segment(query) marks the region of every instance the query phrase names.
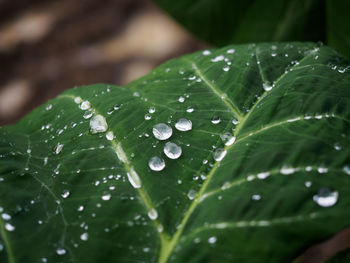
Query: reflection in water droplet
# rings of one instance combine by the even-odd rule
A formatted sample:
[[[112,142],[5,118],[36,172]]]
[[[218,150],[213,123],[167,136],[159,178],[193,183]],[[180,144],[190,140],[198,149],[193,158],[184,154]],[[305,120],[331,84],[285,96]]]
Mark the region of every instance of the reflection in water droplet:
[[[213,154],[214,160],[218,162],[222,160],[226,155],[227,151],[223,148],[217,148],[214,152]]]
[[[164,169],[165,168],[165,164],[164,160],[161,157],[155,156],[151,158],[150,159],[148,163],[149,166],[151,170],[156,171],[160,171]]]
[[[176,121],[175,126],[176,129],[180,131],[188,131],[192,129],[192,122],[189,120],[185,118],[180,118],[180,119]]]
[[[88,101],[83,101],[80,106],[80,107],[82,110],[86,110],[90,108],[91,106],[90,102]]]
[[[84,233],[80,235],[80,239],[83,241],[87,241],[88,239],[88,233],[84,232],[86,233]]]
[[[221,135],[220,136],[220,137],[226,146],[230,146],[231,145],[235,142],[236,138],[237,137],[232,136],[232,134],[228,132],[225,133]]]
[[[63,248],[57,248],[56,251],[57,254],[60,255],[65,255],[66,254],[66,250]]]
[[[55,154],[59,154],[61,151],[64,145],[65,144],[62,144],[58,143],[55,148]]]
[[[172,135],[172,128],[168,125],[163,123],[159,123],[154,126],[152,131],[156,139],[161,140],[165,140],[169,139]]]
[[[106,139],[110,141],[114,139],[114,135],[113,131],[110,131],[106,133]]]
[[[280,170],[280,173],[286,175],[293,174],[296,170],[295,168],[287,166],[283,166]]]
[[[219,124],[221,121],[220,117],[217,116],[213,116],[213,118],[211,120],[212,123],[215,124]]]
[[[182,151],[181,147],[176,144],[171,142],[167,142],[164,147],[164,152],[167,157],[171,159],[177,159],[181,156],[182,152]]]
[[[88,119],[92,117],[93,113],[91,110],[88,110],[84,112],[83,117],[83,118]]]
[[[151,208],[148,212],[148,217],[152,220],[156,220],[158,217],[158,212],[153,208]]]
[[[321,188],[318,192],[318,194],[313,196],[313,200],[320,206],[325,207],[330,207],[336,204],[336,203],[338,199],[338,192],[336,191],[332,191],[328,188],[324,187],[326,188]]]
[[[196,195],[196,191],[192,189],[190,189],[187,195],[187,198],[188,196],[189,200],[193,200],[194,199]]]
[[[348,175],[350,175],[350,165],[346,165],[343,167],[343,171]]]
[[[108,127],[105,117],[104,117],[101,115],[95,115],[90,121],[90,131],[92,134],[101,133],[107,131]]]
[[[68,198],[70,194],[69,190],[63,190],[63,193],[61,194],[62,198]]]

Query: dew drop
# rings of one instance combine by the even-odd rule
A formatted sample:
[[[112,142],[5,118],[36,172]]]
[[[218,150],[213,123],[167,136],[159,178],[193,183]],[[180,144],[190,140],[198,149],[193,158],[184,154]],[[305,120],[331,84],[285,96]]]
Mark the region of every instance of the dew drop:
[[[272,86],[270,82],[267,81],[263,83],[263,87],[265,91],[270,91],[272,88]]]
[[[211,54],[211,51],[209,50],[205,50],[201,53],[206,56]]]
[[[66,250],[63,248],[57,248],[56,251],[57,254],[60,255],[65,255],[66,254]]]
[[[156,111],[155,107],[150,107],[149,109],[149,113],[152,114]]]
[[[332,191],[328,188],[324,187],[326,188],[321,188],[318,192],[318,194],[313,196],[313,200],[320,206],[325,207],[330,207],[336,204],[336,203],[338,199],[338,192],[336,191]]]
[[[85,110],[90,109],[91,105],[89,101],[83,101],[80,106],[80,109]]]
[[[152,157],[151,157],[148,163],[149,166],[151,170],[156,171],[160,171],[164,169],[165,168],[165,164],[164,160],[160,157],[156,156]]]
[[[350,165],[345,165],[343,168],[344,173],[347,173],[345,174],[350,175]]]
[[[108,127],[105,117],[104,117],[101,115],[95,115],[90,121],[90,131],[92,134],[101,133],[107,131]]]
[[[83,241],[87,241],[88,239],[88,233],[84,232],[86,233],[82,233],[80,236],[80,239]]]
[[[309,188],[310,186],[311,188],[312,182],[310,181],[306,181],[305,183],[305,187]]]
[[[236,125],[239,123],[237,119],[233,119],[232,122],[235,126]]]
[[[6,220],[10,220],[11,218],[11,216],[9,214],[5,213],[3,213],[2,216],[3,219]]]
[[[186,110],[186,112],[191,113],[195,110],[194,109],[193,107],[188,107]]]
[[[328,172],[328,168],[323,166],[321,166],[317,168],[318,173],[323,174]]]
[[[80,97],[76,97],[75,96],[74,101],[76,104],[80,104],[82,102],[82,98]]]
[[[83,117],[84,119],[88,119],[92,117],[93,113],[91,110],[88,110],[84,112]]]
[[[101,199],[105,201],[107,201],[111,199],[111,194],[105,194],[101,196]]]
[[[254,196],[253,194],[251,198],[253,199],[251,200],[258,201],[261,199],[261,196],[257,194],[254,194]]]
[[[77,211],[82,212],[84,210],[84,206],[80,205],[77,210]]]
[[[110,141],[114,139],[114,135],[113,131],[110,131],[106,133],[106,139]]]
[[[172,135],[172,128],[168,125],[163,123],[159,123],[154,126],[152,131],[156,139],[161,140],[165,140],[169,139]]]
[[[153,208],[151,208],[148,212],[148,217],[152,220],[156,220],[158,217],[158,212]]]
[[[167,157],[171,159],[177,159],[181,156],[182,152],[182,151],[181,147],[176,144],[171,142],[167,142],[164,146],[164,152]]]
[[[182,96],[181,95],[178,99],[179,102],[182,103],[185,101],[185,98]]]
[[[188,131],[192,129],[192,122],[189,120],[185,118],[180,118],[180,119],[176,121],[175,126],[176,129],[180,131]]]
[[[217,116],[213,116],[213,118],[211,120],[212,123],[215,124],[219,124],[221,121],[220,117]]]
[[[141,186],[141,180],[136,172],[133,167],[131,167],[130,172],[127,173],[128,179],[131,185],[135,188],[140,188]]]
[[[225,133],[221,135],[220,136],[220,137],[226,146],[230,146],[231,145],[235,142],[236,138],[237,137],[232,136],[232,134],[228,132]]]
[[[282,166],[281,170],[280,168],[280,173],[286,175],[292,174],[294,173],[296,169],[292,167],[286,166]]]
[[[211,237],[209,237],[208,241],[211,245],[212,244],[216,243],[217,239],[217,237],[213,236]]]
[[[70,193],[69,190],[63,190],[63,193],[61,195],[63,199],[64,197],[64,199],[69,197]]]
[[[339,144],[338,142],[334,144],[334,149],[338,151],[342,149],[341,144],[340,146],[340,142]]]
[[[266,177],[270,176],[270,172],[261,172],[257,174],[257,178],[262,180],[268,178]]]
[[[192,189],[191,188],[187,194],[187,198],[188,196],[189,200],[193,200],[194,199],[196,195],[196,191]]]
[[[223,148],[217,148],[214,152],[213,154],[214,160],[218,162],[222,160],[226,155],[227,151]]]
[[[144,119],[146,120],[150,120],[152,118],[150,114],[146,113],[148,114],[145,114]]]
[[[55,154],[59,154],[61,151],[64,145],[65,144],[62,144],[58,143],[55,148]]]
[[[15,230],[15,228],[12,224],[8,223],[5,224],[5,229],[10,232],[11,232]]]
[[[222,55],[218,55],[220,56],[216,56],[216,57],[210,60],[213,62],[218,62],[223,60],[226,58]]]

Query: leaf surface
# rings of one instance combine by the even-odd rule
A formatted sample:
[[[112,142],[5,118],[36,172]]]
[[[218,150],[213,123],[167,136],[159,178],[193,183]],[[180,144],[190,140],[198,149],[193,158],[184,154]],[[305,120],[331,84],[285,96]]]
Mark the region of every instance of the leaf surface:
[[[169,61],[142,78],[123,87],[101,84],[71,89],[32,112],[14,126],[0,128],[0,245],[0,262],[254,262],[290,262],[313,244],[328,238],[349,225],[350,207],[350,145],[349,141],[350,121],[350,75],[347,69],[349,62],[331,48],[310,43],[233,45],[222,49],[199,52]],[[154,137],[152,130],[157,123],[166,123],[173,128],[170,139],[160,141]],[[182,153],[178,159],[170,159],[164,153],[164,145],[170,141],[181,147]],[[152,171],[148,164],[153,155],[164,159],[165,167],[162,171]],[[176,130],[175,125],[180,118],[186,118],[192,122],[192,129],[188,131]],[[91,134],[90,122],[97,120],[102,132]],[[108,126],[103,125],[104,117]]]

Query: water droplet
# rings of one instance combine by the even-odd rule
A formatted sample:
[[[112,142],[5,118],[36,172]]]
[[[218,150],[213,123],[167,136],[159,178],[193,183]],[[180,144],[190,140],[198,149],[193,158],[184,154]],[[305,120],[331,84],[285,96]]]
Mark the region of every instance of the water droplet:
[[[328,168],[323,166],[321,166],[317,168],[318,173],[323,174],[328,172]]]
[[[90,121],[90,131],[92,134],[101,133],[107,131],[108,127],[105,117],[104,117],[101,115],[95,115]]]
[[[229,71],[230,67],[229,66],[225,66],[224,68],[223,66],[223,71],[225,71],[225,72]]]
[[[114,135],[113,131],[110,131],[106,133],[106,139],[110,141],[114,139]]]
[[[225,57],[223,55],[219,55],[219,56],[214,57],[216,58],[211,59],[212,62],[218,62],[224,60]]]
[[[219,124],[221,121],[220,117],[217,116],[213,116],[213,118],[211,120],[212,123],[215,124]]]
[[[115,110],[119,110],[120,106],[121,105],[115,104],[117,105],[114,105],[113,109]]]
[[[235,49],[231,48],[232,49],[228,49],[226,52],[229,54],[233,54],[235,51]]]
[[[12,224],[8,223],[5,224],[5,229],[10,232],[11,232],[15,230],[15,228]]]
[[[207,50],[205,50],[201,53],[206,56],[211,54],[211,51]]]
[[[194,109],[193,107],[188,107],[186,110],[186,112],[191,113],[195,110]]]
[[[58,143],[55,148],[55,154],[59,154],[61,151],[64,145],[65,144],[62,144]]]
[[[192,129],[192,122],[189,120],[185,118],[180,118],[180,119],[176,121],[175,126],[176,129],[180,131],[188,131]]]
[[[232,122],[235,126],[236,125],[239,123],[237,119],[233,119]]]
[[[80,109],[85,110],[89,109],[91,106],[90,102],[88,101],[83,101],[80,106]]]
[[[156,220],[158,217],[158,212],[153,208],[151,208],[148,212],[148,217],[152,220]]]
[[[263,87],[265,91],[269,91],[273,88],[270,82],[267,81],[263,83]]]
[[[61,194],[62,198],[68,198],[70,194],[69,190],[63,190],[63,193]]]
[[[228,132],[225,133],[221,135],[220,136],[220,137],[226,146],[230,146],[231,145],[235,142],[236,138],[237,137],[232,136],[232,134]]]
[[[222,160],[226,155],[227,151],[223,148],[217,148],[214,152],[213,154],[214,160],[218,162]]]
[[[336,191],[332,191],[328,188],[324,187],[326,188],[321,188],[318,192],[318,194],[313,196],[313,200],[320,206],[325,207],[330,207],[336,204],[336,203],[338,199],[338,192]]]
[[[258,201],[261,199],[261,196],[257,194],[254,194],[254,196],[253,194],[251,198],[253,199],[251,200]]]
[[[103,195],[102,195],[101,199],[105,201],[107,201],[111,199],[111,194],[105,194]]]
[[[167,142],[164,147],[164,152],[167,157],[171,159],[177,159],[181,156],[182,152],[182,151],[181,147],[176,144],[171,142]]]
[[[82,233],[80,236],[80,239],[83,241],[87,241],[88,239],[88,233],[84,232],[86,233]]]
[[[350,175],[350,165],[346,165],[343,167],[343,171],[348,175]]]
[[[3,213],[2,216],[3,219],[6,220],[10,220],[11,219],[11,215],[7,214],[8,213]]]
[[[150,107],[149,109],[149,113],[152,114],[156,111],[155,107]]]
[[[287,166],[283,166],[280,170],[280,173],[286,175],[293,174],[296,170],[295,168]]]
[[[63,248],[57,248],[56,251],[57,254],[60,255],[65,255],[66,254],[66,250]]]
[[[82,102],[82,98],[80,97],[76,97],[75,96],[74,101],[76,104],[80,104]]]
[[[160,171],[164,169],[165,168],[165,164],[164,160],[161,157],[155,156],[151,158],[150,159],[148,163],[149,166],[151,170],[156,171]]]
[[[212,244],[216,243],[217,239],[217,237],[213,236],[209,238],[208,241],[211,245]]]
[[[165,140],[169,139],[172,135],[172,128],[168,125],[163,123],[159,123],[154,126],[152,131],[156,139],[161,140]]]
[[[257,178],[262,180],[268,178],[266,177],[270,176],[270,172],[261,172],[257,174]]]
[[[2,252],[4,248],[4,247],[0,242],[0,252]]]
[[[340,146],[340,142],[339,144],[338,142],[334,144],[334,149],[338,151],[342,149],[341,144]]]
[[[84,210],[84,206],[80,205],[77,210],[77,211],[82,212]]]
[[[307,181],[306,180],[305,185],[307,188],[311,187],[312,183],[311,181]]]
[[[92,117],[93,113],[91,110],[88,110],[84,112],[83,117],[83,118],[88,119]]]
[[[127,173],[128,179],[131,185],[135,188],[140,188],[141,186],[141,181],[138,175],[132,166],[131,169],[129,173]]]
[[[182,103],[185,101],[185,98],[182,96],[181,95],[178,99],[179,102]]]
[[[192,189],[190,189],[187,195],[187,198],[188,196],[189,200],[193,200],[194,199],[196,195],[196,191]]]

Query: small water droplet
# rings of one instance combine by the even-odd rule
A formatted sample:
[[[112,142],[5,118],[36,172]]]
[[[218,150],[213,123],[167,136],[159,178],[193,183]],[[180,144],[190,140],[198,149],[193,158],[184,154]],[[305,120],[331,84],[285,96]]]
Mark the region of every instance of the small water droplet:
[[[211,120],[212,123],[215,124],[219,124],[221,121],[220,117],[217,116],[213,116],[213,118]]]
[[[194,109],[193,107],[188,107],[186,110],[186,112],[191,113],[195,110]]]
[[[261,199],[261,196],[258,194],[254,194],[254,196],[253,194],[251,198],[253,199],[251,200],[258,201]]]
[[[341,144],[340,146],[340,142],[339,144],[338,142],[334,144],[334,149],[338,151],[342,149]]]
[[[220,136],[220,137],[226,146],[230,146],[231,145],[235,142],[236,138],[237,137],[232,136],[232,134],[228,132],[225,133],[221,135]]]
[[[117,105],[114,105],[113,109],[115,110],[119,110],[120,106],[121,105],[115,104]]]
[[[172,135],[172,128],[168,125],[163,123],[159,123],[154,126],[152,131],[156,139],[161,140],[165,140],[169,139]]]
[[[236,125],[239,123],[237,119],[233,119],[232,122],[235,126]]]
[[[323,174],[328,172],[328,168],[323,166],[321,166],[317,168],[318,173]]]
[[[89,101],[83,101],[80,106],[80,109],[85,110],[90,109],[91,105]]]
[[[88,239],[88,233],[84,232],[86,233],[82,233],[80,236],[80,239],[83,241],[87,241]]]
[[[175,126],[176,129],[180,131],[188,131],[192,129],[192,122],[189,120],[185,118],[180,118],[180,119],[176,121]]]
[[[146,120],[150,120],[152,118],[150,114],[146,113],[148,114],[145,114],[144,119]]]
[[[222,160],[226,155],[227,151],[223,148],[217,148],[214,152],[213,154],[214,160],[218,162]]]
[[[206,56],[211,54],[211,51],[209,50],[205,50],[201,53]]]
[[[62,198],[68,198],[70,194],[69,190],[63,190],[63,193],[61,194]]]
[[[223,66],[223,71],[227,72],[228,70],[229,72],[230,68],[229,66],[225,66],[224,68]]]
[[[105,201],[107,201],[111,199],[111,194],[105,194],[101,196],[101,199]]]
[[[84,206],[80,205],[77,210],[77,211],[82,212],[84,210]]]
[[[63,248],[57,248],[56,251],[57,254],[60,255],[65,255],[66,254],[66,250]]]
[[[83,118],[88,119],[92,117],[93,113],[91,110],[88,110],[84,112],[83,117]]]
[[[181,156],[182,152],[182,151],[181,147],[176,144],[171,142],[167,142],[164,146],[164,152],[167,157],[171,159],[177,159]]]
[[[257,174],[257,178],[263,180],[267,178],[269,175],[270,177],[270,172],[261,172]]]
[[[307,188],[311,187],[312,183],[311,181],[307,181],[306,180],[305,185]]]
[[[185,98],[182,96],[181,95],[178,99],[179,102],[182,103],[185,101]]]
[[[74,101],[76,104],[80,104],[82,102],[82,98],[80,97],[76,97],[75,96]]]
[[[152,220],[156,220],[158,217],[158,212],[153,208],[151,208],[148,212],[148,217]]]
[[[213,62],[218,62],[223,60],[226,58],[222,55],[219,55],[214,58],[210,60]]]
[[[15,230],[15,228],[12,224],[8,223],[5,224],[5,229],[10,232],[11,232]]]
[[[295,168],[288,166],[282,166],[281,170],[280,168],[280,173],[286,175],[293,174],[296,170]]]
[[[110,141],[114,139],[114,135],[113,131],[110,131],[106,133],[106,139]]]
[[[55,148],[55,154],[59,154],[61,151],[64,145],[65,144],[62,144],[58,143]]]
[[[343,171],[348,175],[350,175],[350,165],[346,165],[343,167]]]
[[[196,195],[196,191],[192,189],[191,188],[187,194],[187,198],[188,196],[189,200],[193,200],[194,199]]]
[[[208,241],[211,245],[212,244],[216,243],[217,239],[217,237],[213,236],[211,237],[209,237]]]
[[[156,171],[160,171],[164,169],[165,168],[165,164],[164,160],[161,157],[155,156],[151,158],[150,159],[148,163],[149,166],[151,170]]]
[[[5,220],[10,220],[11,219],[11,215],[7,214],[8,213],[3,213],[1,217]]]
[[[325,188],[321,188],[318,192],[318,194],[313,196],[313,200],[320,206],[325,207],[330,207],[336,204],[336,203],[338,199],[338,192],[336,191],[332,191],[328,188],[324,187]]]
[[[270,82],[267,81],[263,83],[263,87],[265,91],[270,91],[273,87]]]
[[[155,107],[150,107],[149,109],[149,113],[152,114],[156,111]]]
[[[108,127],[105,117],[104,117],[101,115],[95,115],[90,121],[90,131],[92,134],[101,133],[107,131]]]

